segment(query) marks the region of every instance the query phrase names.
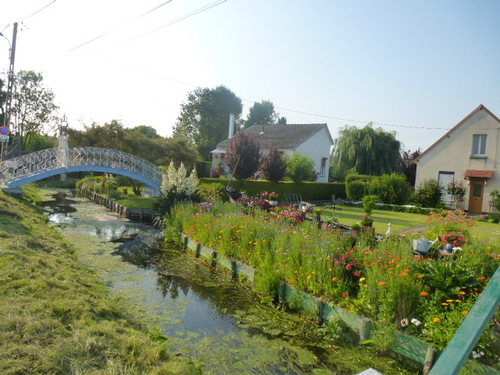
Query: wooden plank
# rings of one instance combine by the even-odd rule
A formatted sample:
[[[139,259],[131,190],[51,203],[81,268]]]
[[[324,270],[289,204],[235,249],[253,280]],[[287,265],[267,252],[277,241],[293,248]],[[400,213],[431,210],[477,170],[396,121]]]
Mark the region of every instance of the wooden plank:
[[[472,351],[497,309],[500,302],[500,267],[499,267],[475,304],[432,369],[429,375],[457,375]]]

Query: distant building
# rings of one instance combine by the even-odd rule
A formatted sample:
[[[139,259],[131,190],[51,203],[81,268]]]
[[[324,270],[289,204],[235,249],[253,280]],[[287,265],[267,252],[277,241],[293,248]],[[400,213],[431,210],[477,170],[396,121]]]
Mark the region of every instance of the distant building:
[[[498,173],[498,164],[500,160],[500,119],[481,104],[459,123],[438,140],[417,158],[416,183],[417,188],[423,181],[430,179],[438,179],[440,183],[445,189],[452,181],[463,181],[467,187],[467,192],[465,196],[464,208],[471,213],[477,214],[490,211],[490,191],[500,188],[500,177]],[[449,205],[451,197],[445,193],[444,201]]]
[[[272,145],[282,151],[287,155],[291,155],[295,152],[308,156],[314,161],[317,174],[317,182],[328,182],[329,172],[329,157],[333,144],[333,140],[326,124],[288,124],[284,125],[254,125],[242,131],[255,135],[260,143],[262,155],[266,153]],[[212,151],[212,172],[223,166],[228,139],[219,143],[216,149]],[[230,129],[229,135],[233,134]]]

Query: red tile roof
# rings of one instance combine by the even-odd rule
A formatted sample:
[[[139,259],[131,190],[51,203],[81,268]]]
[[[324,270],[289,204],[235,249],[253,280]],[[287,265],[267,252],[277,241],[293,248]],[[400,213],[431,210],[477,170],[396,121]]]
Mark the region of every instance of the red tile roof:
[[[465,177],[487,178],[492,178],[494,171],[484,170],[479,170],[467,169],[465,172]]]

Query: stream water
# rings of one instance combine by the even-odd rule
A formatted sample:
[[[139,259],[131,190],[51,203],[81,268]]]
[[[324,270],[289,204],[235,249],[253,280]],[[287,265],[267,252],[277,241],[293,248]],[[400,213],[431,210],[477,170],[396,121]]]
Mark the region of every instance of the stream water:
[[[147,225],[127,221],[97,205],[75,196],[69,191],[44,191],[44,208],[51,224],[61,230],[65,238],[76,247],[79,260],[102,277],[110,288],[110,292],[123,298],[140,321],[151,327],[158,327],[164,335],[168,337],[173,351],[202,364],[204,374],[285,374],[332,373],[323,369],[313,351],[291,344],[285,340],[277,339],[254,326],[242,324],[238,316],[245,315],[248,321],[248,311],[259,304],[258,298],[250,289],[226,276],[216,273],[207,265],[197,262],[183,252],[173,249],[159,251],[155,243],[161,236],[161,232]]]

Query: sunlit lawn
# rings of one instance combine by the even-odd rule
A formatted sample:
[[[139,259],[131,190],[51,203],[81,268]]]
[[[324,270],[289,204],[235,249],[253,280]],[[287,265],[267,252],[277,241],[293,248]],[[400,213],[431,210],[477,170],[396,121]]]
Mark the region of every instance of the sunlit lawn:
[[[375,209],[371,215],[374,219],[374,225],[376,233],[383,234],[387,231],[388,227],[387,223],[391,223],[392,232],[396,234],[412,228],[417,231],[422,231],[426,224],[426,215],[380,210]],[[474,226],[470,229],[471,234],[477,238],[484,239],[500,248],[500,224],[484,222],[476,222]],[[350,226],[361,221],[365,214],[363,209],[358,207],[344,206],[340,206],[342,210],[335,213],[339,223]],[[332,210],[325,209],[323,215],[324,219],[332,214]],[[322,209],[320,205],[315,209]]]
[[[129,208],[136,209],[153,209],[155,202],[159,199],[157,198],[147,197],[141,198],[137,198],[135,197],[133,198],[115,199],[116,202],[125,206]]]
[[[374,226],[377,233],[384,234],[388,228],[388,223],[391,223],[391,228],[393,233],[398,233],[411,228],[417,228],[425,226],[426,215],[413,214],[407,213],[379,210],[375,209],[372,214],[374,221]],[[340,206],[342,210],[335,213],[336,216],[341,224],[350,226],[362,220],[365,213],[363,208],[347,206]],[[324,211],[323,218],[326,218],[332,214],[332,210],[326,209]]]

